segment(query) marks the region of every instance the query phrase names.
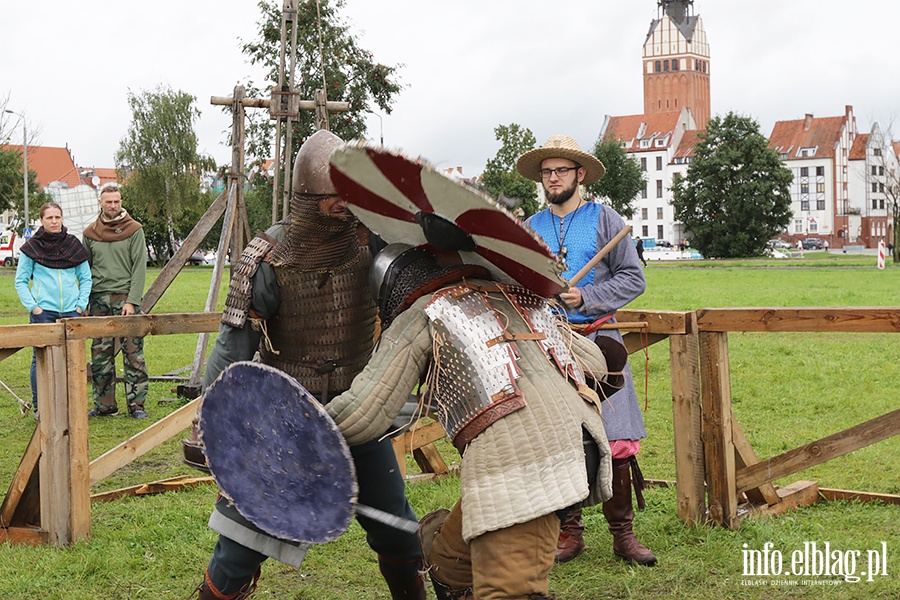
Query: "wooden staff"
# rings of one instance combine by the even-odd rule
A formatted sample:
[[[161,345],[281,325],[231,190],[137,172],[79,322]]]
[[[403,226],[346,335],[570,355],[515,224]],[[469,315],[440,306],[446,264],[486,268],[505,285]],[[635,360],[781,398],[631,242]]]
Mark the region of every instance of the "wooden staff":
[[[586,265],[569,280],[569,287],[573,287],[590,271],[626,236],[630,234],[632,230],[632,226],[625,226],[622,230],[615,235]]]

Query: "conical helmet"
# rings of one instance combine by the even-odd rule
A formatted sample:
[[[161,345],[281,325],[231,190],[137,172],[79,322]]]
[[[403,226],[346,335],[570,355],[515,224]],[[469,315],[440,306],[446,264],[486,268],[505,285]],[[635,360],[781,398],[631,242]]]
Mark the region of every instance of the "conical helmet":
[[[326,196],[338,194],[330,178],[330,171],[329,158],[332,152],[344,143],[339,137],[327,130],[318,130],[306,140],[300,148],[294,163],[292,177],[292,187],[295,195],[308,196]]]

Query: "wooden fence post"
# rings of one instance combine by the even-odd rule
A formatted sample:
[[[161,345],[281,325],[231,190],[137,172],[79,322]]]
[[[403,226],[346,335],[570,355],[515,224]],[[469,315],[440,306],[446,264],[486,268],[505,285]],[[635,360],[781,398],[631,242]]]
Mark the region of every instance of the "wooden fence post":
[[[709,517],[714,522],[729,527],[736,521],[737,507],[735,450],[732,435],[732,412],[728,345],[727,332],[701,332],[699,336],[700,344],[700,363],[702,383],[702,425],[708,495]]]
[[[669,336],[673,408],[674,449],[675,455],[677,511],[679,518],[684,524],[693,525],[706,521],[705,476],[703,446],[701,435],[701,392],[699,346],[695,313],[690,313],[691,317],[688,323],[688,332],[684,335],[673,335]]]

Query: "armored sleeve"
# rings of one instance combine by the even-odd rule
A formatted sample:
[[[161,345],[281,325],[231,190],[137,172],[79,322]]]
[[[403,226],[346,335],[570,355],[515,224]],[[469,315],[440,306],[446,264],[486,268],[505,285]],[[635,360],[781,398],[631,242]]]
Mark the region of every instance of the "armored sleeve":
[[[241,254],[238,264],[234,266],[232,273],[222,318],[223,324],[238,328],[244,326],[251,306],[252,281],[260,265],[276,244],[276,240],[261,232],[250,241]]]
[[[374,439],[385,432],[398,414],[426,368],[432,347],[428,318],[417,305],[400,314],[382,335],[377,349],[364,370],[354,378],[349,390],[338,396],[328,403],[326,410],[336,423],[349,444],[358,445]]]

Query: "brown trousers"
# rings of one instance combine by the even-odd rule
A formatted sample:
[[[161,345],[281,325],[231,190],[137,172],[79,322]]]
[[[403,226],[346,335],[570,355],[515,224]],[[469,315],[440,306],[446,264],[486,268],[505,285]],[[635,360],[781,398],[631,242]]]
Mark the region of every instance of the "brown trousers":
[[[434,541],[429,558],[433,574],[438,580],[454,589],[472,588],[476,600],[523,600],[535,595],[549,596],[549,576],[554,563],[554,557],[560,526],[559,518],[553,513],[499,530],[485,533],[466,544],[461,535],[462,517],[461,503],[457,502]]]

